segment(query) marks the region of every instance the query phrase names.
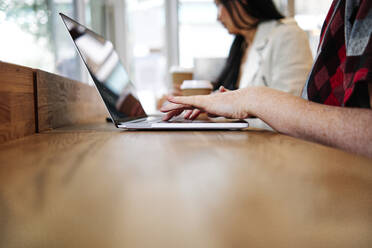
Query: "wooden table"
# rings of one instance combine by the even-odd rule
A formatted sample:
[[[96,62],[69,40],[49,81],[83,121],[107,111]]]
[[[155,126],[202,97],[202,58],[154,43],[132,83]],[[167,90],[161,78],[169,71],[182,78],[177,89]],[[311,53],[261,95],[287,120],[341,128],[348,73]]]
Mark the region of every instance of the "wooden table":
[[[252,130],[232,132],[131,132],[121,131],[104,124],[69,127],[32,136],[0,145],[0,247],[105,247],[109,248],[124,247],[194,247],[313,247],[372,247],[372,160],[270,132]]]

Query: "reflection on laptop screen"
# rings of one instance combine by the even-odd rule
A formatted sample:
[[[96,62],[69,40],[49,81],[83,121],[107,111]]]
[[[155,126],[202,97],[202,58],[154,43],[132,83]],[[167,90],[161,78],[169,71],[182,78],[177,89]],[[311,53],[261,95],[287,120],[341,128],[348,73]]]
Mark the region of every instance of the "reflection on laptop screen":
[[[61,14],[63,20],[89,72],[111,115],[115,122],[133,117],[146,117],[145,111],[139,101],[134,88],[128,76],[128,74],[121,63],[118,55],[115,51],[112,43],[66,16]]]

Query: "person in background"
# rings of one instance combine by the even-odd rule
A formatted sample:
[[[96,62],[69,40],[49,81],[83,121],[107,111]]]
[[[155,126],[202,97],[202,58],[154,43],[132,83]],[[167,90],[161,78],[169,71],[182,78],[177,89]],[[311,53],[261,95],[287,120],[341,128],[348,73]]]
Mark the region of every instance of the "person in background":
[[[272,0],[214,0],[218,10],[218,14],[217,18],[227,30],[231,34],[235,35],[226,63],[223,69],[214,84],[215,91],[221,86],[231,90],[256,85],[261,85],[284,91],[299,96],[304,85],[312,64],[313,59],[306,33],[300,29],[294,19],[284,19],[284,17],[277,9]],[[166,101],[166,95],[156,103],[159,109]],[[196,115],[190,111],[185,114],[189,119],[193,119]]]
[[[216,81],[215,86],[215,90],[222,86],[227,89],[233,90],[250,86],[265,86],[287,92],[299,96],[305,83],[313,61],[308,39],[306,33],[300,29],[294,19],[284,19],[284,17],[277,9],[272,0],[215,0],[218,10],[218,19],[227,30],[231,34],[235,35],[225,67]]]
[[[214,84],[215,91],[222,86],[227,89],[232,90],[245,88],[251,86],[265,86],[299,96],[304,86],[312,65],[313,59],[306,33],[300,29],[294,19],[284,19],[283,15],[278,11],[272,0],[214,0],[218,10],[218,19],[230,34],[234,34],[235,38],[233,42],[224,68]],[[260,120],[256,119],[251,121],[251,125],[259,128],[272,129]],[[199,115],[199,111],[186,111],[185,116],[188,119],[195,119]]]
[[[260,118],[275,130],[281,133],[372,157],[372,37],[372,0],[334,0],[322,29],[320,43],[315,63],[303,91],[302,98],[270,88],[261,86],[251,86],[244,89],[232,91],[227,91],[221,88],[222,93],[205,96],[181,97],[171,97],[167,99],[172,103],[163,107],[162,111],[169,113],[164,116],[164,120],[169,120],[174,116],[182,113],[185,109],[189,110],[198,109],[216,115],[231,118],[243,119],[253,116]]]

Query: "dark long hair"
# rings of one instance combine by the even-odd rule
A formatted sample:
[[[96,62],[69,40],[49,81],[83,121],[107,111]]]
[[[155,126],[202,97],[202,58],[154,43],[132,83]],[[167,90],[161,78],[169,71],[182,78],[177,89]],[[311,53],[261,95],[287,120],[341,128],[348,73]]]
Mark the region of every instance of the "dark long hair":
[[[225,7],[232,19],[234,25],[240,29],[245,29],[247,30],[255,28],[261,23],[266,21],[283,19],[284,17],[277,9],[272,0],[220,0],[219,2]],[[224,68],[214,84],[214,88],[217,89],[221,86],[231,90],[237,89],[237,83],[240,71],[241,64],[243,56],[247,47],[247,43],[242,35],[236,35],[236,36],[233,42]],[[248,23],[243,17],[247,15],[258,20],[256,23]],[[240,12],[245,12],[244,14]]]

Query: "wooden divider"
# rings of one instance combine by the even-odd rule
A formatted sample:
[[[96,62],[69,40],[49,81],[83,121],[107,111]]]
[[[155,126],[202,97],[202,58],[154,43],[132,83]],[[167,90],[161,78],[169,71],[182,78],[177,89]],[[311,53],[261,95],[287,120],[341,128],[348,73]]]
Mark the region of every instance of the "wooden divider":
[[[0,62],[0,143],[36,133],[35,120],[34,73],[32,69],[11,64]]]
[[[37,93],[37,113],[38,131],[41,132],[64,126],[81,123],[85,123],[99,119],[103,120],[108,114],[101,99],[96,89],[92,86],[49,73],[38,70],[36,71]]]
[[[108,114],[101,99],[94,87],[89,85],[39,70],[35,70],[21,66],[0,62],[0,143],[56,128],[64,126],[94,121],[101,118],[102,122]]]

